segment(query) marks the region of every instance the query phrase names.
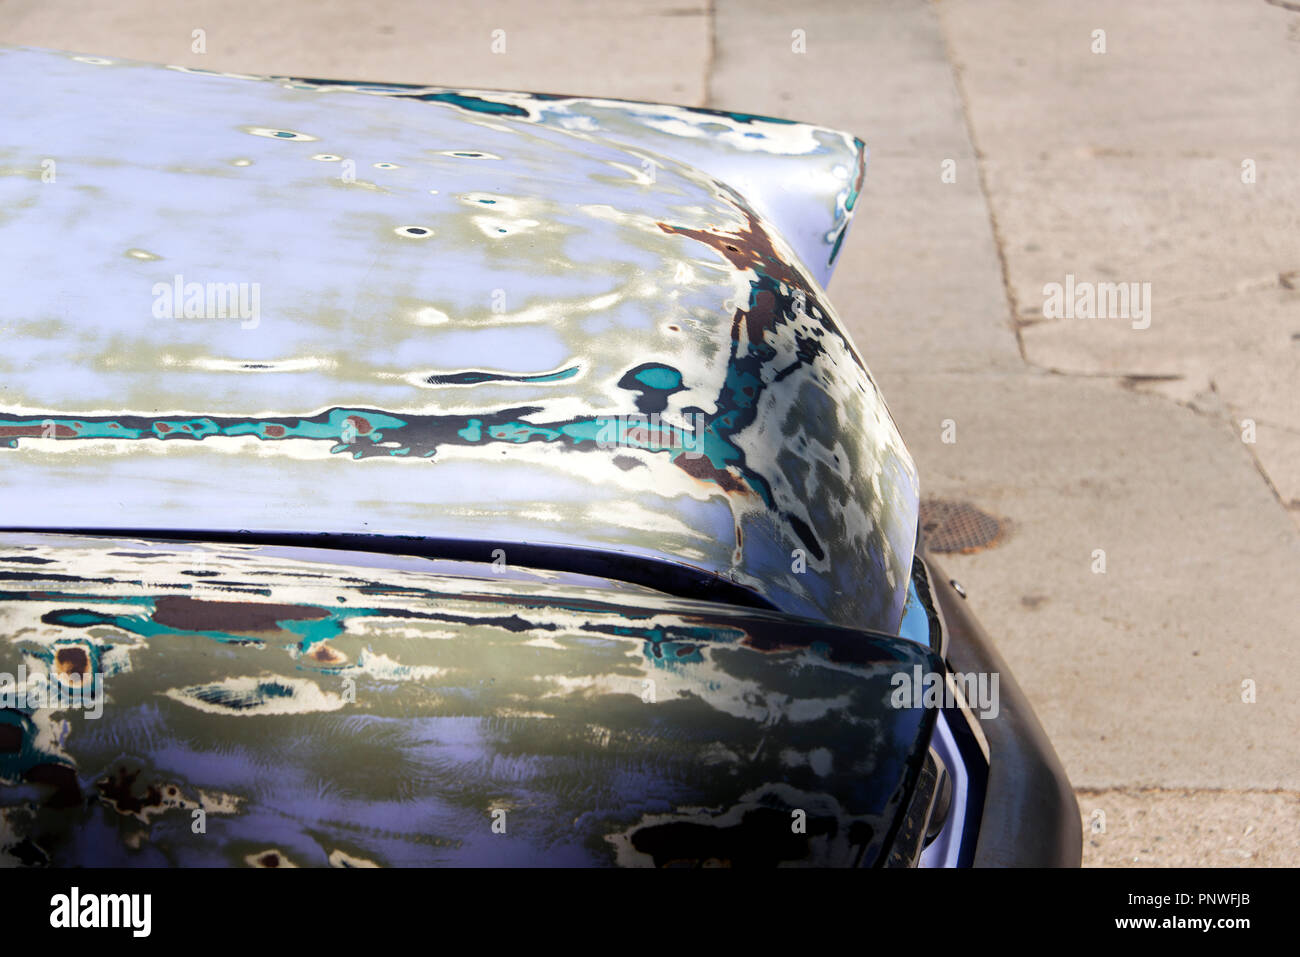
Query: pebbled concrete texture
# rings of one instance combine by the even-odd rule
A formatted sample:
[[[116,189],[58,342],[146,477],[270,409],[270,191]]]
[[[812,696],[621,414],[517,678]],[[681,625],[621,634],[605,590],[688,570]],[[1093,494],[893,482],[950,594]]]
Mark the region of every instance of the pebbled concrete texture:
[[[1292,592],[1300,553],[1293,527],[1228,425],[1188,411],[1162,398],[1129,392],[1108,381],[1034,373],[1011,375],[907,375],[892,389],[894,414],[921,467],[929,495],[968,500],[1012,524],[1005,543],[981,554],[944,556],[945,569],[965,586],[974,611],[990,632],[1031,699],[1076,787],[1252,787],[1300,789],[1300,747],[1279,729],[1296,727],[1300,708],[1292,694],[1295,603],[1276,600]],[[944,444],[940,422],[955,420],[956,442]],[[1245,680],[1254,681],[1255,703],[1241,700]]]
[[[1221,417],[1268,427],[1251,448],[1282,500],[1300,522],[1300,387],[1300,108],[1300,11],[1264,2],[1225,4],[1204,0],[1175,4],[1135,4],[1107,0],[1086,4],[1021,4],[1003,0],[946,0],[936,6],[965,95],[975,143],[982,153],[991,213],[1002,236],[1011,304],[1022,330],[1024,356],[1033,365],[1074,374],[1144,377],[1143,388],[1183,403],[1213,395]],[[1095,282],[1151,283],[1151,327],[1137,330],[1121,319],[1043,319],[1044,284],[1063,281],[1067,273]]]
[[[708,6],[688,0],[545,0],[479,0],[457,3],[430,3],[425,0],[292,0],[280,4],[249,0],[132,0],[109,4],[78,0],[0,0],[0,41],[226,71],[586,94],[690,103],[703,99],[709,46]],[[206,53],[193,53],[193,31],[204,30]]]
[[[1266,1],[1162,3],[986,0],[781,0],[616,0],[612,2],[494,0],[451,7],[408,0],[303,3],[0,0],[0,40],[230,70],[582,93],[703,105],[817,121],[856,132],[873,152],[859,214],[829,292],[881,385],[917,461],[925,494],[967,500],[1011,523],[1003,545],[944,559],[1026,690],[1079,791],[1087,865],[1295,865],[1300,858],[1300,700],[1294,695],[1300,578],[1300,11]],[[1140,330],[1121,317],[1046,319],[1044,285],[1076,281],[1151,283],[1151,325]],[[207,54],[191,53],[193,29],[206,29]],[[505,53],[492,52],[493,30],[504,30]],[[944,442],[944,420],[952,420],[956,442]],[[1105,573],[1095,572],[1095,550],[1105,551]]]
[[[1077,793],[1084,825],[1084,863],[1108,867],[1294,867],[1298,840],[1297,823],[1300,818],[1300,800],[1295,792],[1128,789],[1099,790],[1087,789]]]

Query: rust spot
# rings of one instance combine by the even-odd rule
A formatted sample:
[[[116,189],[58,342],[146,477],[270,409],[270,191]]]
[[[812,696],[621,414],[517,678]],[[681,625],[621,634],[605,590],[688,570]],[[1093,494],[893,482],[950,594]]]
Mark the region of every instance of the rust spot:
[[[273,438],[278,438],[283,437],[286,431],[284,427],[280,425],[266,425],[264,431],[267,436]]]
[[[166,423],[157,423],[155,426],[156,430],[161,433],[167,433],[171,431],[171,426]]]
[[[742,494],[747,491],[747,486],[727,469],[720,469],[715,466],[705,457],[694,458],[683,454],[674,461],[680,468],[695,478],[705,481],[712,482],[728,492]]]
[[[138,815],[147,808],[162,806],[162,793],[157,785],[152,784],[145,788],[143,794],[136,794],[136,782],[140,772],[119,768],[115,777],[111,776],[96,782],[95,787],[105,801],[122,815]]]
[[[14,426],[0,426],[0,437],[43,437],[50,433],[57,438],[74,438],[77,434],[71,427],[56,423],[52,429],[42,425]]]
[[[328,617],[328,612],[318,607],[284,604],[231,601],[204,600],[178,596],[164,596],[156,601],[153,620],[161,625],[186,631],[258,632],[281,631],[279,621],[321,620]]]
[[[81,675],[89,672],[89,657],[83,648],[75,647],[64,647],[57,651],[55,658],[57,673],[65,675]]]
[[[680,227],[661,222],[656,223],[666,233],[682,235],[699,241],[717,250],[736,268],[744,270],[769,265],[769,256],[772,265],[779,261],[766,233],[753,215],[749,214],[749,228],[737,234],[721,234],[705,230]]]
[[[803,317],[812,318],[823,330],[839,337],[855,364],[865,372],[865,366],[858,352],[840,330],[826,322],[829,312],[821,301],[815,286],[777,251],[762,222],[737,194],[732,193],[733,201],[748,221],[734,233],[721,233],[708,230],[674,226],[663,222],[656,223],[664,232],[694,239],[716,250],[738,270],[751,270],[801,297]],[[742,320],[751,345],[762,345],[766,331],[774,329],[782,317],[781,306],[769,290],[755,287],[753,305],[747,309],[738,309],[735,315],[732,332],[733,340],[738,341]]]
[[[789,629],[750,626],[742,628],[743,634],[739,644],[765,654],[774,654],[792,651],[801,651],[817,645],[820,653],[830,662],[849,664],[866,664],[874,660],[870,649],[865,646],[856,633],[835,630],[811,629],[805,633]],[[699,621],[707,624],[707,619],[695,619],[687,616],[686,620]]]
[[[357,434],[366,434],[370,432],[372,427],[368,420],[360,416],[353,415],[347,417],[345,421],[353,424]]]
[[[865,144],[859,143],[857,153],[857,174],[853,189],[854,197],[860,197],[862,193],[866,169]]]
[[[675,433],[670,428],[662,426],[643,426],[637,425],[628,429],[627,434],[628,441],[633,443],[662,448],[666,447],[671,448],[677,441]]]
[[[325,664],[339,664],[346,661],[346,656],[326,643],[321,643],[311,650],[310,656],[313,660]]]

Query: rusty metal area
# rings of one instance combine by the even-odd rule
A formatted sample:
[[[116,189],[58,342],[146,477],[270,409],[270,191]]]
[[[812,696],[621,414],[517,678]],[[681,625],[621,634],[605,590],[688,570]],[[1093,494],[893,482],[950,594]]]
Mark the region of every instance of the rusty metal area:
[[[1009,524],[967,502],[927,498],[920,503],[920,527],[926,547],[931,551],[941,553],[972,553],[998,545],[1005,539]]]

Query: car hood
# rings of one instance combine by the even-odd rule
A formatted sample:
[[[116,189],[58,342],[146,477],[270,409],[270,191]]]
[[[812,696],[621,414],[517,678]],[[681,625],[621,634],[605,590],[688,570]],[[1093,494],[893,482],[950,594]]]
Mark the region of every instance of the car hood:
[[[9,534],[0,542],[0,863],[75,865],[467,865],[872,864],[889,844],[933,727],[933,710],[890,707],[891,675],[942,664],[919,644],[763,612],[675,599],[640,586],[571,576],[304,549]]]
[[[891,632],[899,627],[916,529],[916,472],[874,382],[822,291],[857,197],[866,153],[854,138],[812,125],[673,107],[564,97],[233,76],[42,51],[0,51],[0,78],[13,93],[0,103],[0,241],[9,281],[0,308],[7,344],[0,356],[0,525],[15,528],[210,530],[394,535],[583,548],[678,563],[742,586],[785,611]]]

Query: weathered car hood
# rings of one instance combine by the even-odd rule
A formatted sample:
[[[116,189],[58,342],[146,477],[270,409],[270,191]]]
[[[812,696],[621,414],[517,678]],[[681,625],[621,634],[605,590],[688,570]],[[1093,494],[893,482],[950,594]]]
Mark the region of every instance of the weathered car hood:
[[[901,616],[916,527],[915,470],[873,382],[821,289],[856,199],[865,154],[850,136],[803,124],[649,104],[219,75],[39,51],[3,50],[0,79],[14,93],[0,100],[0,329],[0,526],[371,533],[575,546],[683,563],[736,582],[790,612],[892,632]],[[222,311],[225,290],[243,309]]]
[[[0,864],[109,865],[293,865],[871,864],[888,844],[930,738],[934,710],[890,707],[892,674],[943,667],[922,645],[778,615],[675,599],[639,586],[566,576],[334,552],[6,534],[0,545]]]

